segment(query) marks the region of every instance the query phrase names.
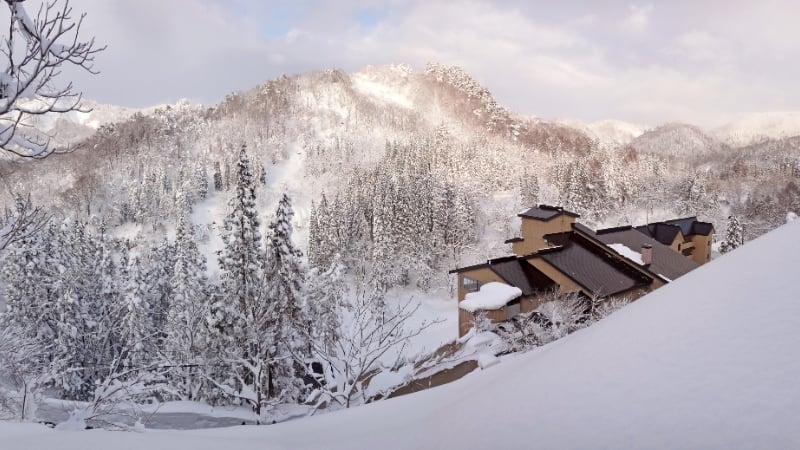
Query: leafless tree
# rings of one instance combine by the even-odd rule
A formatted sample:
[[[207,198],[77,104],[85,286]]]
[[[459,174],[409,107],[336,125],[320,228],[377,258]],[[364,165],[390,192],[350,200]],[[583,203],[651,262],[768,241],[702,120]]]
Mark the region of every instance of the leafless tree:
[[[22,4],[24,0],[5,0],[10,12],[8,35],[3,36],[0,51],[5,57],[5,66],[0,73],[0,149],[19,156],[30,158],[42,158],[58,150],[52,147],[49,139],[38,136],[26,121],[29,117],[51,113],[65,113],[71,111],[89,112],[81,105],[82,93],[73,91],[73,83],[59,84],[58,78],[65,63],[79,67],[93,74],[97,73],[93,67],[95,55],[107,47],[97,47],[94,38],[81,40],[81,27],[86,14],[74,21],[69,0],[49,0],[40,5],[36,17],[29,16]]]
[[[331,347],[317,340],[311,340],[311,356],[322,364],[322,373],[310,373],[320,385],[309,396],[307,402],[313,406],[311,414],[324,405],[348,408],[357,402],[367,402],[366,391],[369,379],[381,369],[381,360],[391,355],[396,355],[393,366],[396,366],[411,338],[415,337],[441,320],[426,321],[412,326],[408,322],[420,308],[420,303],[412,303],[411,299],[393,307],[384,304],[383,298],[378,294],[361,293],[354,301],[349,311],[339,311],[351,315],[350,320],[342,320],[343,327],[340,338]]]
[[[41,229],[47,223],[49,216],[41,209],[32,205],[30,194],[26,197],[17,194],[14,209],[6,209],[5,213],[0,217],[0,251],[4,250],[9,245],[31,236]]]

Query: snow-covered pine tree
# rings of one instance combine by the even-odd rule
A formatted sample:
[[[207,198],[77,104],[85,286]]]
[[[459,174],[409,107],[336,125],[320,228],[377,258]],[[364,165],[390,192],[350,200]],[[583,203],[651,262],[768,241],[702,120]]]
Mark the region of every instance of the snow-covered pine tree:
[[[303,290],[306,279],[306,269],[302,260],[302,254],[292,241],[293,228],[291,221],[294,214],[289,196],[284,193],[278,204],[274,219],[269,225],[270,233],[264,264],[264,273],[266,289],[266,299],[269,304],[270,321],[273,328],[273,337],[277,347],[277,353],[272,355],[273,363],[272,369],[275,386],[275,395],[283,401],[296,401],[301,397],[302,379],[297,376],[292,357],[302,359],[304,355],[308,357],[309,347],[306,333],[302,332],[311,326],[303,296]]]
[[[743,244],[743,230],[739,220],[735,215],[729,216],[729,221],[724,240],[720,246],[720,253],[727,253],[737,248]]]
[[[128,278],[124,287],[122,301],[120,307],[120,334],[126,354],[122,355],[125,365],[135,368],[141,368],[150,361],[155,350],[154,339],[155,330],[152,319],[145,279],[142,272],[142,262],[137,258],[132,258],[127,268]]]
[[[146,303],[149,307],[149,312],[153,327],[156,332],[156,339],[157,346],[161,347],[164,334],[167,314],[169,310],[169,304],[172,296],[171,289],[171,282],[174,265],[174,248],[165,237],[161,242],[151,247],[148,253],[148,259],[145,266],[149,270],[145,273],[147,294]]]
[[[205,200],[208,195],[209,186],[208,179],[208,175],[205,164],[198,164],[195,168],[193,179],[194,188],[197,194],[197,197],[201,200]]]
[[[309,227],[307,251],[307,256],[310,267],[317,267],[318,263],[318,251],[320,244],[320,239],[318,221],[318,209],[315,202],[312,200],[309,217]]]
[[[229,211],[224,221],[223,234],[224,247],[219,258],[221,273],[220,297],[213,304],[209,325],[212,331],[212,348],[223,364],[231,368],[214,373],[211,380],[226,397],[250,404],[256,413],[260,413],[262,408],[270,404],[274,395],[273,373],[270,366],[274,356],[276,344],[273,338],[275,323],[265,300],[260,223],[256,206],[255,182],[245,145],[240,152],[237,167],[236,193],[229,201]]]
[[[338,253],[333,259],[328,269],[324,271],[318,268],[311,269],[308,274],[308,281],[306,294],[307,304],[307,309],[311,326],[308,330],[311,339],[320,347],[332,352],[332,348],[340,338],[341,327],[340,310],[349,307],[344,299],[346,288],[344,280],[345,268]]]
[[[198,250],[194,235],[193,226],[189,217],[189,206],[185,201],[179,217],[175,245],[175,262],[171,280],[171,299],[166,322],[164,352],[172,367],[170,374],[173,386],[183,400],[200,400],[206,381],[206,359],[208,355],[208,331],[206,319],[210,313],[209,295],[206,276],[206,259]]]
[[[537,204],[539,200],[539,183],[538,178],[534,173],[530,173],[525,170],[520,178],[520,195],[521,201],[524,207],[531,207]]]
[[[219,161],[214,161],[214,172],[213,176],[215,192],[216,191],[218,192],[223,190],[223,181],[222,174]]]

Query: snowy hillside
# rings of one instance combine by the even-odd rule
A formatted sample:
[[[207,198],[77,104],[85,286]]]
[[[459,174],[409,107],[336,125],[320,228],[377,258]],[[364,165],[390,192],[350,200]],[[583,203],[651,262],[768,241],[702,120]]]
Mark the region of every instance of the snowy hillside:
[[[709,133],[697,126],[680,123],[669,123],[646,131],[631,141],[629,145],[637,150],[666,156],[673,155],[689,155],[721,150],[725,145]]]
[[[721,127],[711,130],[714,134],[724,141],[731,145],[746,145],[769,138],[778,139],[800,135],[800,112],[771,112],[742,115],[735,120]]]
[[[800,315],[793,275],[800,262],[800,221],[795,221],[689,274],[589,328],[523,355],[507,357],[502,363],[442,387],[372,405],[267,427],[247,427],[185,432],[116,433],[107,431],[57,432],[38,425],[0,424],[0,434],[5,448],[36,449],[129,448],[216,449],[236,442],[238,448],[365,448],[797,448],[800,444],[800,392],[795,381],[800,369],[797,319]]]
[[[612,119],[608,119],[589,123],[585,123],[574,119],[557,119],[557,123],[580,130],[602,143],[612,145],[625,145],[641,135],[649,128],[646,126]]]

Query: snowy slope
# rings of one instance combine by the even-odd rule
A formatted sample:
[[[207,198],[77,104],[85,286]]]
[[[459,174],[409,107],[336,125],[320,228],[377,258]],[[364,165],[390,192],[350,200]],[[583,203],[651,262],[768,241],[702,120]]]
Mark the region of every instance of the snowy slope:
[[[731,145],[745,145],[768,138],[777,139],[800,135],[800,112],[771,112],[767,113],[758,113],[743,115],[729,123],[711,131],[718,137]]]
[[[800,264],[800,221],[795,221],[689,274],[593,326],[527,354],[509,357],[498,365],[442,387],[362,407],[268,427],[250,427],[178,432],[117,433],[104,431],[58,432],[36,425],[0,424],[0,440],[5,448],[46,449],[113,448],[117,450],[140,448],[213,449],[234,445],[238,448],[324,448],[328,449],[411,448],[799,448],[800,444],[800,389],[796,386],[800,367],[800,308],[793,273]]]
[[[616,120],[610,119],[587,123],[572,119],[558,119],[554,122],[582,131],[598,141],[605,144],[620,145],[626,145],[636,138],[643,134],[649,127],[642,125]]]

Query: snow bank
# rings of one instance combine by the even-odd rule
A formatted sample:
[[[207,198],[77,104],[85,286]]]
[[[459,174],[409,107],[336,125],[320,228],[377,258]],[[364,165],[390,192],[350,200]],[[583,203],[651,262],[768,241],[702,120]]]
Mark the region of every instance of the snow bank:
[[[495,310],[501,308],[512,300],[521,296],[522,292],[519,288],[514,287],[498,282],[490,282],[480,287],[479,291],[467,294],[464,300],[459,303],[459,308],[471,312],[475,312],[479,310]]]
[[[800,308],[794,274],[800,265],[800,221],[795,221],[717,259],[646,296],[588,328],[524,354],[505,357],[502,364],[470,374],[458,381],[422,392],[364,406],[270,426],[252,426],[210,430],[125,433],[101,431],[65,432],[27,424],[0,423],[0,441],[4,449],[52,449],[75,450],[88,448],[201,450],[234,447],[241,449],[300,448],[308,449],[507,448],[686,448],[723,449],[800,448],[800,389],[796,386],[800,365]]]

